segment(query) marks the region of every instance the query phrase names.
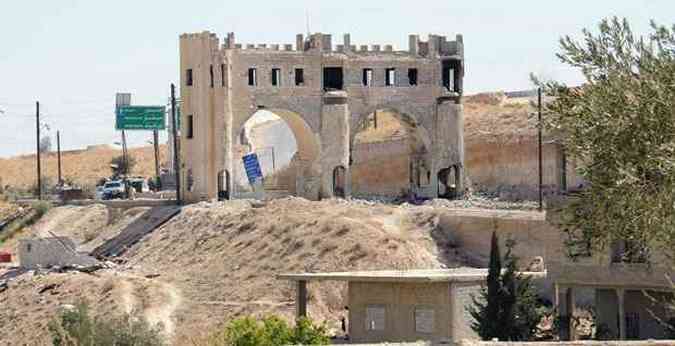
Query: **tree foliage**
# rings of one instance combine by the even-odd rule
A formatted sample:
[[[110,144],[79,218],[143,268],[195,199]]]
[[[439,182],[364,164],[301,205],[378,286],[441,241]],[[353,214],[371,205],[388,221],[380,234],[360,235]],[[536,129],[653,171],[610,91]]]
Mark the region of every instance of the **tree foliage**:
[[[276,316],[268,316],[259,321],[252,317],[245,317],[232,320],[225,328],[224,330],[213,335],[209,339],[206,344],[210,346],[271,346],[294,345],[325,345],[329,344],[329,339],[327,335],[326,327],[314,325],[308,318],[303,318],[297,321],[295,327],[291,327],[282,319]]]
[[[119,316],[108,316],[104,318],[98,318],[92,317],[87,304],[80,301],[75,308],[61,311],[48,325],[48,329],[51,335],[53,345],[58,346],[158,346],[166,344],[161,334],[161,329],[150,326],[144,318],[137,316],[126,314]]]
[[[504,257],[505,267],[502,271],[502,260],[500,256],[499,241],[495,231],[493,232],[487,281],[487,285],[482,290],[480,294],[472,298],[473,302],[467,309],[474,319],[471,328],[484,340],[489,340],[495,338],[505,341],[525,341],[532,340],[537,331],[537,327],[543,316],[543,311],[539,305],[536,292],[530,278],[517,273],[518,258],[511,252],[516,243],[511,240],[507,241],[507,251]]]
[[[136,164],[136,159],[132,155],[127,155],[126,162],[124,155],[120,155],[111,159],[111,167],[114,176],[119,176],[123,175],[127,173],[131,173]]]
[[[652,23],[651,32],[646,38],[633,33],[627,21],[616,18],[601,21],[598,34],[583,30],[583,41],[576,41],[567,36],[560,40],[562,52],[557,55],[561,61],[579,70],[586,80],[581,87],[569,87],[558,82],[537,83],[555,99],[545,105],[544,128],[561,142],[568,156],[575,158],[580,165],[579,173],[587,183],[587,187],[571,200],[561,214],[561,223],[568,236],[568,248],[572,257],[584,253],[606,251],[613,241],[622,240],[633,245],[628,247],[626,256],[648,261],[650,250],[662,249],[671,259],[675,258],[675,27],[669,28]]]

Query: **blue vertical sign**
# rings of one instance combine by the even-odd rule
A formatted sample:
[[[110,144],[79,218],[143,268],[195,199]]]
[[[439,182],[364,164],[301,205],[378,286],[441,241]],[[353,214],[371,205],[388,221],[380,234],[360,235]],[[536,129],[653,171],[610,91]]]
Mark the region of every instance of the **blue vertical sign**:
[[[256,153],[252,153],[242,157],[247,176],[250,184],[253,185],[257,179],[263,177],[258,158]]]

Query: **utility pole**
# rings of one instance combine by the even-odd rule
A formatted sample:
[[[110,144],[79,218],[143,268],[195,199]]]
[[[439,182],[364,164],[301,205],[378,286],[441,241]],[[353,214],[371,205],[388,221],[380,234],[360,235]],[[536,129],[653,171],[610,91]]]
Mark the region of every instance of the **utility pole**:
[[[539,184],[539,210],[542,211],[543,209],[543,175],[542,142],[542,91],[541,86],[538,90],[538,162]]]
[[[155,161],[156,184],[157,190],[161,189],[160,171],[159,156],[159,145],[158,141],[159,141],[158,131],[156,128],[153,132],[154,155]]]
[[[122,145],[124,170],[123,171],[125,177],[128,176],[129,170],[129,164],[127,152],[127,147],[125,131],[123,129],[122,131]]]
[[[41,170],[40,135],[40,109],[39,100],[36,103],[36,133],[37,139],[36,137],[37,151],[37,176],[38,200],[42,200],[42,187]]]
[[[56,134],[57,138],[57,155],[58,175],[58,185],[61,186],[63,182],[62,177],[61,153],[60,146],[60,132],[58,129]]]
[[[173,143],[174,151],[173,149],[174,161],[174,168],[176,180],[176,194],[177,204],[181,206],[182,202],[180,176],[180,167],[178,151],[178,137],[176,115],[176,105],[175,90],[175,86],[172,82],[171,87],[171,113],[172,121],[173,139]]]

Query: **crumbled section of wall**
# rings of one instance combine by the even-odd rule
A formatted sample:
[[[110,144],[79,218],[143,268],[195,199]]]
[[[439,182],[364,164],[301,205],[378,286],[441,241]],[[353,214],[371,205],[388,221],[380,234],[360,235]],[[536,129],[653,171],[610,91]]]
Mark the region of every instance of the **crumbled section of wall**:
[[[75,243],[70,239],[66,237],[53,237],[51,238],[21,239],[19,242],[19,249],[18,251],[20,266],[25,269],[50,268],[48,267],[77,265],[84,266],[90,266],[99,263],[93,258],[87,255],[76,253]]]

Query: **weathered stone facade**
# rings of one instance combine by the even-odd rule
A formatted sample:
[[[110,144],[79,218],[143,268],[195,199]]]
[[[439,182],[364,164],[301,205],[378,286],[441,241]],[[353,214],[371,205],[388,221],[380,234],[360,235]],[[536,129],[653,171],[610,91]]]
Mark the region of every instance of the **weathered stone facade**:
[[[350,154],[355,136],[369,114],[377,110],[389,110],[412,127],[425,144],[424,154],[419,157],[416,167],[425,167],[430,184],[415,187],[415,194],[434,198],[446,183],[439,184],[438,178],[447,179],[449,169],[455,172],[456,190],[461,193],[464,162],[462,88],[464,69],[462,36],[458,35],[455,41],[447,41],[444,36],[430,35],[428,41],[422,43],[417,35],[410,35],[408,51],[396,51],[389,45],[362,46],[358,49],[350,43],[350,35],[344,35],[344,43],[333,49],[330,35],[316,33],[306,39],[298,34],[295,45],[243,45],[235,43],[234,33],[230,33],[222,46],[215,34],[205,32],[194,34],[185,34],[180,37],[181,96],[181,175],[183,194],[188,202],[231,195],[233,161],[242,159],[233,155],[233,146],[245,122],[259,109],[269,110],[287,122],[294,134],[298,148],[295,189],[296,194],[311,199],[335,196],[336,171],[344,172],[344,186],[340,187],[345,195],[350,195]]]

